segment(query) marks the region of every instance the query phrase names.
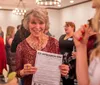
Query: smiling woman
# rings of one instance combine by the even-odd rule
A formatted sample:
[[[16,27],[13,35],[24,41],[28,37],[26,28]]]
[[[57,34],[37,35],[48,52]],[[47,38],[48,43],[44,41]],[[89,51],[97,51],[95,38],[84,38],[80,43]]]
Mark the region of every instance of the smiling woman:
[[[62,75],[63,85],[68,85],[66,84],[70,85],[74,85],[75,73],[75,61],[76,63],[75,59],[72,59],[72,53],[74,45],[73,36],[75,29],[75,24],[72,22],[65,22],[64,31],[65,29],[65,34],[61,35],[60,39],[59,40],[60,53],[63,55],[63,63],[67,65],[69,65],[70,69],[69,72],[69,76],[64,77],[66,76],[63,77]]]
[[[35,67],[34,64],[35,66],[35,61],[37,50],[43,51],[51,53],[55,53],[58,54],[59,52],[59,48],[58,41],[54,38],[46,35],[44,31],[49,28],[49,19],[47,10],[43,8],[35,8],[27,12],[26,13],[24,17],[23,23],[25,30],[26,28],[29,32],[30,30],[30,35],[17,46],[16,57],[16,64],[17,62],[16,66],[17,76],[23,78],[24,80],[24,85],[31,85],[32,79],[32,75],[34,75],[36,71],[37,73],[38,68]],[[63,76],[67,75],[69,68],[67,65],[61,65],[60,68],[61,73]]]

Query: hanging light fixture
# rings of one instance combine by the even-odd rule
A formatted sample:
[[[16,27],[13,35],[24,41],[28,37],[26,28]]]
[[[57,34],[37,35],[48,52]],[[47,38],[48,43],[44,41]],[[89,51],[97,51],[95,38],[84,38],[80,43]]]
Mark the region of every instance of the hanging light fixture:
[[[19,0],[19,2],[17,6],[18,7],[13,10],[13,14],[20,15],[24,15],[26,13],[25,6],[23,2],[23,0]]]
[[[61,0],[36,0],[36,4],[42,6],[61,6]]]

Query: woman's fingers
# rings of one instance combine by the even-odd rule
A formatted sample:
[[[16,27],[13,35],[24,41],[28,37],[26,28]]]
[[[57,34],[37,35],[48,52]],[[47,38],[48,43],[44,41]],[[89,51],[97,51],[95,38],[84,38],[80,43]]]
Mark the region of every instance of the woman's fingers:
[[[37,68],[32,66],[31,64],[25,64],[24,66],[24,70],[23,68],[24,72],[25,75],[34,74],[37,70]]]
[[[89,29],[90,29],[88,25],[85,24],[84,26],[83,24],[79,30],[75,32],[74,37],[79,41],[83,40],[86,36],[88,33],[89,35]]]
[[[60,64],[60,68],[59,66],[61,73],[61,75],[66,76],[69,72],[69,66],[64,64],[62,64],[61,66]]]
[[[68,75],[69,71],[63,71],[62,70],[61,75],[64,76]]]
[[[24,67],[24,69],[29,70],[27,69],[31,69],[32,65],[30,64],[25,64]]]

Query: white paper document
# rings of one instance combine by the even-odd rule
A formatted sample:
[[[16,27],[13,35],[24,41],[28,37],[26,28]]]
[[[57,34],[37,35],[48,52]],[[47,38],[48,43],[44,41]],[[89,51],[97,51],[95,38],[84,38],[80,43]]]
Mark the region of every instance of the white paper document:
[[[60,85],[60,81],[61,75],[59,67],[62,63],[62,60],[63,56],[59,54],[50,53],[41,51],[37,51],[36,59],[35,64],[35,66],[37,69],[36,73],[33,75],[32,81],[32,85]]]

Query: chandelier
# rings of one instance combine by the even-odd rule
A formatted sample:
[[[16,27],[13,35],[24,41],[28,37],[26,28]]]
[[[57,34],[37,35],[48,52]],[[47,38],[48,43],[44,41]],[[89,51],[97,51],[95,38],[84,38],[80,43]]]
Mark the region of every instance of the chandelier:
[[[61,6],[61,0],[36,0],[36,4],[42,6]]]
[[[17,6],[18,7],[13,10],[13,12],[12,10],[13,14],[20,15],[24,15],[26,13],[25,6],[23,2],[23,0],[19,0],[19,2]]]

